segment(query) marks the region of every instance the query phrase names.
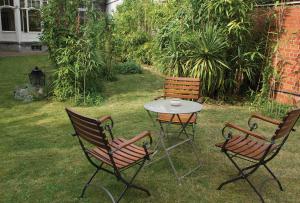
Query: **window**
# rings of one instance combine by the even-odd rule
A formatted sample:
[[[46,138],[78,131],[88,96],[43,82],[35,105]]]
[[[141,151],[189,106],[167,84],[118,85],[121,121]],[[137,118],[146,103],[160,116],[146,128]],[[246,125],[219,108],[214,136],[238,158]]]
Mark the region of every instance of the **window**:
[[[83,25],[85,23],[86,19],[86,9],[84,8],[79,8],[78,11],[78,16],[80,24],[81,25]]]
[[[25,7],[25,0],[20,0],[20,7],[23,8]]]
[[[28,32],[27,19],[27,11],[25,9],[21,9],[20,11],[21,21],[21,31],[26,32]]]
[[[20,0],[20,7],[23,8],[34,8],[39,9],[41,5],[42,2],[44,4],[48,2],[44,0]]]
[[[28,8],[34,8],[39,9],[40,7],[40,0],[28,0]]]
[[[29,27],[29,31],[41,31],[41,20],[40,11],[38,10],[30,10],[28,11]]]
[[[103,12],[107,11],[106,10],[106,7],[108,2],[105,0],[95,0],[94,2],[93,0],[93,5],[95,9],[96,7],[96,10]]]
[[[41,19],[40,10],[39,10],[41,6],[47,4],[48,1],[46,0],[20,0],[20,5],[21,9],[20,10],[21,26],[21,30],[24,32],[40,32],[41,30]]]
[[[12,0],[0,0],[0,6],[14,6],[14,1]]]
[[[0,10],[1,16],[1,21],[2,31],[15,31],[15,25],[14,10],[11,8],[3,8]]]

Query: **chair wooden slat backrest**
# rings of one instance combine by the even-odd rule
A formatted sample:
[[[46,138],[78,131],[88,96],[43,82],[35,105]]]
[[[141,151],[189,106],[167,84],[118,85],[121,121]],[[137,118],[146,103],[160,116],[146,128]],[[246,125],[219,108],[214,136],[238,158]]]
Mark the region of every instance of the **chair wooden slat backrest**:
[[[168,97],[175,98],[190,100],[198,100],[201,96],[201,92],[200,79],[196,78],[176,77],[167,77],[165,78],[164,91],[164,97]]]
[[[69,117],[75,131],[76,133],[72,135],[77,137],[80,145],[87,159],[96,169],[96,170],[85,185],[80,196],[82,198],[88,186],[99,171],[103,171],[114,176],[119,181],[125,184],[125,189],[118,198],[117,201],[115,201],[109,190],[102,186],[101,187],[109,196],[111,198],[112,202],[119,202],[129,188],[135,188],[143,191],[150,195],[149,191],[137,185],[133,184],[134,179],[141,170],[146,160],[149,160],[149,155],[146,144],[143,145],[143,148],[136,146],[134,143],[148,136],[150,140],[150,144],[152,143],[152,139],[150,133],[146,131],[129,140],[119,138],[115,140],[112,133],[113,121],[111,116],[104,116],[97,120],[80,115],[71,110],[66,107],[66,111]],[[121,169],[123,171],[132,167],[138,165],[140,166],[128,182],[121,173]],[[111,139],[108,140],[104,131],[107,131]],[[110,124],[105,122],[110,121]]]
[[[82,116],[68,109],[66,109],[66,110],[71,121],[77,136],[98,147],[107,149],[108,147],[108,141],[107,141],[105,133],[104,134],[103,129],[100,125],[101,123],[97,120]]]
[[[272,139],[279,139],[285,137],[287,137],[292,130],[300,116],[300,109],[295,109],[297,110],[293,110],[288,113],[287,116],[285,116],[281,124],[280,124],[278,129],[276,130],[275,134]]]

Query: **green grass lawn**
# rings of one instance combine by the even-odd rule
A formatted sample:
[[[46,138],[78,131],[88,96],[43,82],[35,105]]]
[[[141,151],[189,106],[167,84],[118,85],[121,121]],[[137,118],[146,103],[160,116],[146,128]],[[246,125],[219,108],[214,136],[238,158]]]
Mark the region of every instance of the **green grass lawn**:
[[[71,104],[51,100],[26,103],[13,100],[13,91],[16,86],[27,82],[27,74],[35,65],[40,66],[46,70],[51,71],[47,56],[27,56],[21,57],[0,58],[0,202],[108,202],[109,200],[104,192],[100,189],[99,184],[106,186],[112,191],[115,196],[121,192],[123,186],[114,179],[103,173],[98,175],[87,191],[85,199],[78,199],[82,188],[94,169],[86,160],[76,139],[70,135],[73,131],[64,109]],[[137,183],[149,189],[153,196],[147,197],[144,193],[134,190],[129,190],[122,202],[258,202],[258,198],[246,182],[241,181],[225,186],[222,191],[216,191],[217,185],[236,174],[236,170],[220,151],[213,144],[222,141],[221,130],[225,121],[232,121],[242,126],[246,127],[248,116],[251,112],[247,106],[240,106],[204,104],[204,110],[199,114],[195,140],[202,165],[200,169],[191,175],[184,179],[181,186],[176,182],[167,161],[163,160],[143,169],[137,179]],[[105,100],[102,106],[88,107],[73,107],[77,111],[90,117],[99,117],[107,114],[112,115],[115,122],[114,135],[130,138],[144,130],[155,130],[143,107],[145,103],[150,101],[156,96],[160,95],[163,79],[158,75],[145,71],[144,74],[120,76],[118,81],[105,83],[104,90]],[[267,202],[299,202],[300,174],[300,168],[299,131],[292,135],[279,155],[269,165],[278,176],[284,187],[285,191],[281,193],[276,183],[265,170],[259,169],[251,179],[258,188]],[[171,154],[180,172],[189,166],[196,165],[188,145],[186,145]],[[274,129],[270,126],[266,126],[260,131],[271,136]],[[155,133],[153,138],[157,139]]]

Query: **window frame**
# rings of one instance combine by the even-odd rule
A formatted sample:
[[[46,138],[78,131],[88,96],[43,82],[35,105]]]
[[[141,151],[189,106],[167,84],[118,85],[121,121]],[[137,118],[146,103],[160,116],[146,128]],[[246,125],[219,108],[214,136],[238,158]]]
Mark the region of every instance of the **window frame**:
[[[0,5],[0,8],[5,7],[15,7],[14,4],[14,0],[0,0],[0,2],[4,2],[3,5]],[[10,1],[9,2],[11,1],[12,2],[12,6],[11,4],[6,4],[6,1]]]
[[[46,0],[38,0],[39,4],[39,8],[32,7],[32,0],[24,0],[24,7],[21,7],[20,5],[20,20],[23,21],[23,19],[21,17],[21,12],[22,10],[25,11],[26,17],[26,29],[27,31],[22,30],[22,21],[21,24],[21,32],[26,33],[41,33],[42,31],[42,21],[40,22],[41,24],[41,30],[39,31],[32,31],[30,30],[29,21],[30,23],[29,16],[29,11],[34,10],[38,11],[39,13],[41,8],[45,3],[45,2],[48,3],[48,1]],[[29,5],[29,4],[31,4],[30,8]],[[33,0],[35,1],[37,0]]]
[[[42,31],[42,25],[41,14],[39,9],[28,9],[26,13],[27,17],[27,24],[28,34],[29,32],[32,33],[41,33]],[[30,29],[30,25],[29,12],[31,11],[38,11],[40,15],[40,31],[31,31]]]
[[[13,5],[6,5],[5,3],[6,1],[4,0],[0,0],[1,1],[3,1],[4,3],[4,5],[1,5],[0,8],[0,31],[4,33],[16,33],[17,29],[16,28],[16,18],[15,14],[16,6],[14,6],[14,2],[13,0],[12,3]],[[4,8],[11,9],[13,11],[14,19],[14,30],[8,31],[10,30],[3,30],[2,21],[2,9],[6,9]]]

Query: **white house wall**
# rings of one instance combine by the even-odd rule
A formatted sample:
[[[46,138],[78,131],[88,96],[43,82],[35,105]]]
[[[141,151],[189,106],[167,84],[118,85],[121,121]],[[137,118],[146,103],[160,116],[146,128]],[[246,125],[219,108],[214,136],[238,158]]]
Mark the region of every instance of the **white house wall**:
[[[20,0],[14,0],[14,4],[15,8],[14,10],[15,22],[15,31],[2,31],[1,24],[0,22],[0,49],[9,50],[8,46],[10,45],[14,48],[11,49],[15,49],[21,50],[22,44],[28,44],[37,42],[41,41],[39,39],[41,32],[25,32],[21,31],[20,12]],[[124,0],[108,0],[107,3],[106,8],[106,12],[110,14],[113,14],[116,10],[118,5],[122,4]]]
[[[40,32],[33,32],[27,33],[21,32],[20,39],[21,42],[38,42],[40,41],[39,38],[41,34]]]
[[[16,31],[4,31],[0,30],[0,42],[19,42],[17,43],[26,42],[37,42],[39,41],[39,37],[41,33],[42,32],[22,32],[20,28],[20,16],[19,9],[18,9],[20,5],[19,2],[19,0],[14,0],[14,5],[18,8],[14,10],[15,16],[15,25]],[[118,5],[119,5],[123,3],[123,0],[108,0],[107,5],[107,10],[106,8],[107,13],[111,14],[116,11]]]
[[[18,42],[18,37],[16,32],[14,31],[0,31],[0,43],[1,41],[4,42]]]
[[[17,24],[16,19],[18,19],[21,17],[18,14],[17,9],[14,9],[15,26],[16,31],[2,31],[1,22],[0,25],[0,43],[1,41],[4,42],[17,42],[19,41],[18,36],[18,27],[17,29],[18,23]],[[16,8],[17,7],[19,6],[19,0],[14,0],[14,4]]]
[[[28,44],[29,48],[31,43],[35,43],[40,41],[39,38],[41,34],[41,32],[25,32],[21,31],[20,12],[20,0],[14,0],[14,4],[15,8],[14,10],[15,24],[15,31],[2,31],[1,24],[0,22],[0,49],[3,50],[20,50],[18,51],[25,50],[31,50],[24,44]]]
[[[123,2],[123,0],[108,0],[107,2],[107,6],[106,11],[107,13],[112,14],[116,11],[118,5],[122,4]]]

